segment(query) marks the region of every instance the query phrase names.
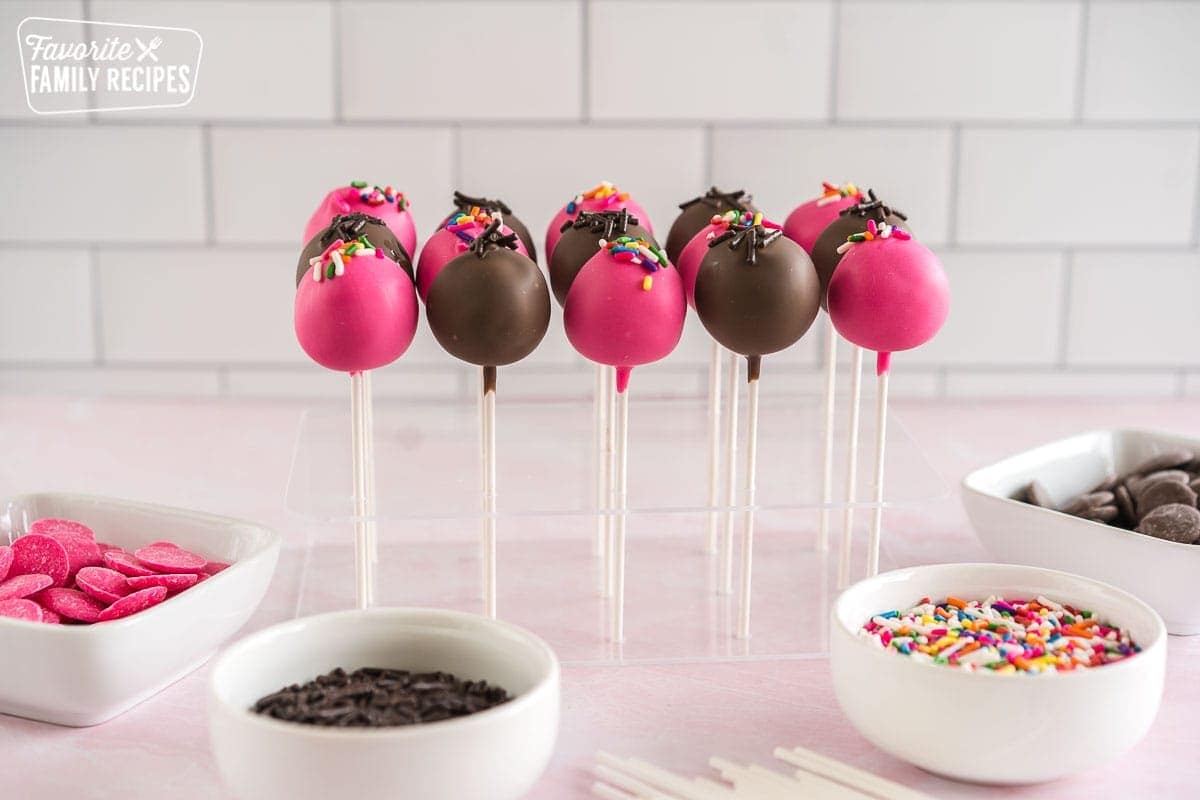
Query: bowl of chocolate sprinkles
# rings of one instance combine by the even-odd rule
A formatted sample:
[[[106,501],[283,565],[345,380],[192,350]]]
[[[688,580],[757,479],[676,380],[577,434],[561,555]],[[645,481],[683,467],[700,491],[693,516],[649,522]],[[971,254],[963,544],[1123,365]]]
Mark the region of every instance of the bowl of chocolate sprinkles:
[[[554,653],[541,639],[514,625],[472,614],[434,609],[389,608],[338,612],[294,620],[260,631],[234,644],[218,658],[209,681],[209,724],[214,755],[226,783],[238,797],[257,800],[347,797],[362,798],[441,798],[502,800],[521,797],[533,787],[552,755],[559,721],[559,665]]]

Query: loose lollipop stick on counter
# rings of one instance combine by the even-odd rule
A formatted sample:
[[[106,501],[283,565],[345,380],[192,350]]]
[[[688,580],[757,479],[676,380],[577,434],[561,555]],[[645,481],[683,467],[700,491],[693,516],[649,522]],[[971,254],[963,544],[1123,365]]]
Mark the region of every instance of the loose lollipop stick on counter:
[[[860,419],[863,351],[860,346],[853,346],[851,362],[851,388],[849,400],[849,408],[845,486],[845,506],[843,510],[842,530],[839,551],[838,574],[838,589],[843,589],[849,584],[852,547],[854,505],[856,501]]]
[[[741,555],[741,574],[738,637],[744,639],[749,638],[750,632],[752,590],[753,541],[756,513],[756,476],[758,439],[760,356],[752,356],[747,359],[748,389],[746,455],[743,498],[744,506]]]
[[[775,757],[811,774],[823,777],[872,796],[889,800],[932,800],[929,796],[898,783],[802,747],[787,748],[777,747],[774,752]]]

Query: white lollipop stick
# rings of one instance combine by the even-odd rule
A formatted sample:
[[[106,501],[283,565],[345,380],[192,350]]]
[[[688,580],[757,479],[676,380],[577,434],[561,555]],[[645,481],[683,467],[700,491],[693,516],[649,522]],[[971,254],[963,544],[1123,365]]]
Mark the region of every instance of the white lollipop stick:
[[[709,508],[706,551],[714,555],[718,549],[718,514],[713,510],[720,502],[721,434],[721,347],[714,339],[712,343],[709,379],[709,431],[708,452],[709,462],[707,504]]]
[[[752,589],[753,541],[756,512],[756,471],[759,405],[759,373],[761,360],[759,356],[748,357],[748,393],[746,455],[743,501],[745,505],[742,536],[741,563],[740,610],[738,628],[738,637],[744,639],[749,638],[750,632]]]
[[[791,748],[777,747],[773,754],[778,758],[812,774],[820,776],[876,797],[898,800],[930,800],[929,796],[923,793],[827,756],[801,747]]]
[[[481,434],[483,445],[483,497],[485,518],[483,548],[484,578],[484,610],[488,617],[495,618],[497,613],[497,592],[496,513],[497,509],[496,430],[496,368],[492,366],[481,367],[481,381],[483,416],[483,427]]]
[[[816,546],[819,552],[827,551],[829,544],[830,505],[832,500],[836,375],[837,371],[836,356],[838,335],[834,327],[830,316],[826,313],[826,343],[823,417],[824,421],[820,499],[821,505]]]
[[[607,488],[604,518],[607,546],[605,551],[603,568],[604,578],[604,587],[603,596],[611,597],[614,590],[614,539],[616,487],[615,478],[616,460],[615,456],[616,442],[616,370],[609,371],[606,367],[604,375],[605,389],[604,401],[605,405],[605,479]]]
[[[629,391],[627,386],[624,391],[617,392],[616,450],[616,488],[615,517],[616,529],[614,547],[614,562],[613,566],[615,607],[613,625],[613,641],[618,643],[624,640],[625,575],[627,514],[629,413]]]
[[[594,389],[593,404],[594,416],[595,498],[597,513],[596,521],[597,525],[594,554],[600,559],[597,570],[598,592],[602,597],[607,594],[605,567],[606,556],[608,548],[606,518],[602,511],[607,501],[607,474],[604,463],[605,441],[605,412],[607,405],[605,391],[604,368],[600,365],[596,365],[594,373]]]
[[[727,382],[728,406],[728,415],[726,420],[725,443],[727,466],[724,500],[727,508],[724,512],[724,526],[720,554],[718,594],[727,595],[732,594],[734,512],[733,507],[736,500],[736,482],[737,476],[736,461],[738,430],[738,366],[739,355],[729,351]]]
[[[372,371],[365,371],[361,374],[363,379],[364,409],[364,450],[366,482],[367,547],[368,559],[367,580],[367,605],[374,605],[376,601],[376,588],[379,556],[378,552],[376,486],[375,473],[373,409]]]
[[[843,589],[849,584],[854,510],[856,495],[859,421],[860,413],[863,352],[861,347],[855,345],[852,349],[850,410],[848,439],[845,507],[843,513],[843,528],[839,551],[838,574],[838,589]]]
[[[351,372],[352,473],[355,535],[354,548],[356,607],[366,609],[370,603],[370,557],[368,551],[368,538],[366,522],[367,509],[366,441],[364,378],[362,372]]]
[[[888,397],[890,373],[890,353],[878,353],[877,361],[878,391],[874,472],[872,490],[873,509],[868,548],[867,576],[871,577],[878,574],[883,510],[886,431]]]

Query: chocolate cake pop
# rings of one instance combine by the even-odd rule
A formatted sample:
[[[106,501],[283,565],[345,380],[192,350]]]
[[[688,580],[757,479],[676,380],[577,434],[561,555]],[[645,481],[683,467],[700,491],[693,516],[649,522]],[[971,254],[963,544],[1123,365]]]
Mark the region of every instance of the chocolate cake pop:
[[[330,369],[354,373],[379,368],[399,358],[412,343],[417,323],[417,306],[413,281],[403,265],[375,246],[367,234],[345,239],[339,232],[356,230],[357,224],[338,217],[332,226],[314,237],[314,242],[332,238],[326,248],[310,258],[308,270],[297,286],[294,308],[295,331],[302,349],[317,363]]]
[[[568,290],[582,266],[599,251],[600,240],[610,241],[623,236],[639,238],[655,244],[652,234],[641,225],[638,217],[630,213],[627,208],[617,211],[581,212],[572,220],[567,220],[563,224],[560,238],[549,261],[549,273],[554,296],[560,305],[564,303]]]
[[[304,240],[308,241],[318,232],[326,228],[333,217],[358,212],[365,212],[381,220],[392,230],[410,258],[415,255],[416,241],[416,232],[408,201],[404,194],[389,186],[379,186],[356,180],[345,186],[335,189],[328,193],[310,218],[305,228]]]
[[[451,215],[423,246],[417,263],[416,282],[418,293],[422,301],[426,301],[430,287],[440,271],[450,261],[458,256],[487,229],[493,221],[501,222],[500,235],[516,234],[501,218],[493,216],[493,211],[476,206],[462,213]],[[514,238],[515,249],[522,255],[528,255],[524,245],[519,238]]]
[[[896,228],[908,231],[907,216],[901,212],[892,208],[877,198],[873,190],[868,190],[866,197],[855,204],[842,209],[837,218],[826,227],[813,245],[811,256],[821,282],[821,306],[828,309],[827,294],[830,281],[842,257],[839,249],[850,235],[865,231],[867,220],[874,220],[877,224],[885,222]]]
[[[680,261],[681,252],[700,230],[706,227],[714,216],[722,215],[728,211],[747,211],[753,213],[757,211],[751,195],[740,189],[732,192],[724,192],[714,185],[705,194],[680,204],[681,213],[675,219],[668,233],[666,244],[666,251],[670,260],[678,265]]]
[[[381,250],[384,256],[398,264],[413,278],[414,272],[409,253],[402,245],[390,228],[380,219],[363,212],[353,212],[335,217],[327,221],[327,225],[312,235],[303,249],[297,264],[296,281],[298,287],[305,274],[310,272],[312,259],[325,253],[335,239],[351,242],[365,236],[370,247]]]
[[[717,341],[728,349],[754,360],[761,356],[779,351],[797,342],[810,327],[819,309],[820,285],[811,261],[803,249],[782,235],[778,227],[765,225],[759,212],[748,222],[733,223],[721,233],[708,240],[708,249],[700,264],[695,283],[695,305],[702,324]]]
[[[519,251],[519,241],[515,233],[502,229],[499,219],[493,219],[485,230],[472,241],[468,249],[445,264],[431,284],[425,300],[429,325],[435,337],[445,350],[457,358],[479,366],[493,367],[511,364],[529,355],[545,336],[550,318],[549,292],[541,271],[533,261]]]
[[[618,188],[608,181],[604,181],[587,191],[578,194],[567,203],[554,217],[547,228],[545,254],[547,261],[552,257],[554,248],[561,235],[563,223],[575,217],[581,211],[618,211],[625,208],[638,218],[641,226],[652,233],[653,229],[645,210],[625,192],[621,192]]]
[[[681,279],[662,250],[648,240],[625,236],[601,241],[599,251],[583,265],[568,291],[564,305],[564,323],[568,339],[578,352],[595,362],[617,368],[617,392],[625,391],[631,368],[662,359],[675,348],[681,338],[686,310]]]
[[[499,198],[473,197],[456,190],[453,196],[453,202],[457,213],[469,212],[474,208],[488,211],[499,212],[505,225],[512,229],[522,244],[528,257],[536,262],[537,258],[537,253],[535,245],[527,226],[515,215],[507,204]]]
[[[730,210],[720,215],[714,215],[709,221],[685,246],[676,264],[684,284],[689,305],[695,308],[694,296],[696,277],[704,256],[708,253],[709,245],[713,238],[723,233],[735,224],[745,225],[752,222],[756,212]],[[768,228],[779,228],[776,223],[765,220],[760,224]]]
[[[823,192],[821,196],[801,204],[792,211],[785,221],[783,228],[785,236],[798,244],[811,255],[815,242],[824,229],[836,219],[841,211],[860,202],[863,196],[855,184],[847,183],[840,187],[827,182],[822,182]]]

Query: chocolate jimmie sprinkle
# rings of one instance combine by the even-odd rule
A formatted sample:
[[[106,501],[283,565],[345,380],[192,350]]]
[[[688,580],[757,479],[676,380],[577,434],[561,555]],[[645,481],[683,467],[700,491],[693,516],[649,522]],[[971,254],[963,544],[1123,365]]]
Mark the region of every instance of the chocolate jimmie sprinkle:
[[[611,240],[614,236],[627,234],[629,225],[639,225],[639,219],[629,213],[627,209],[622,209],[618,211],[601,211],[597,212],[581,211],[575,218],[565,221],[560,228],[560,232],[564,232],[571,228],[587,228],[589,232],[602,234],[602,239]]]
[[[703,203],[714,208],[725,206],[731,208],[747,208],[752,202],[753,198],[745,190],[723,191],[713,185],[704,195],[696,197],[679,204],[679,209],[684,210],[698,203]]]
[[[746,263],[753,265],[757,263],[757,251],[771,244],[783,234],[779,229],[768,229],[761,225],[735,225],[710,240],[708,245],[710,248],[727,241],[731,250],[735,250],[744,245],[746,250]]]
[[[471,242],[469,249],[479,258],[483,259],[489,249],[498,248],[505,248],[516,251],[518,238],[515,233],[504,234],[500,233],[501,222],[500,218],[494,218],[483,232]]]
[[[362,668],[349,673],[339,668],[302,685],[294,684],[258,700],[251,709],[255,713],[284,721],[330,727],[391,727],[432,722],[469,715],[508,702],[511,698],[503,688],[489,685],[486,681],[465,681],[445,672],[420,673],[380,668]]]
[[[839,212],[839,216],[848,216],[852,214],[864,218],[869,218],[885,222],[890,215],[906,221],[908,217],[904,213],[887,205],[875,195],[874,190],[868,188],[866,198],[858,203],[843,209]]]
[[[511,208],[501,200],[496,198],[476,197],[470,196],[456,190],[453,194],[453,203],[459,211],[468,211],[474,207],[498,211],[506,216],[512,214]]]

